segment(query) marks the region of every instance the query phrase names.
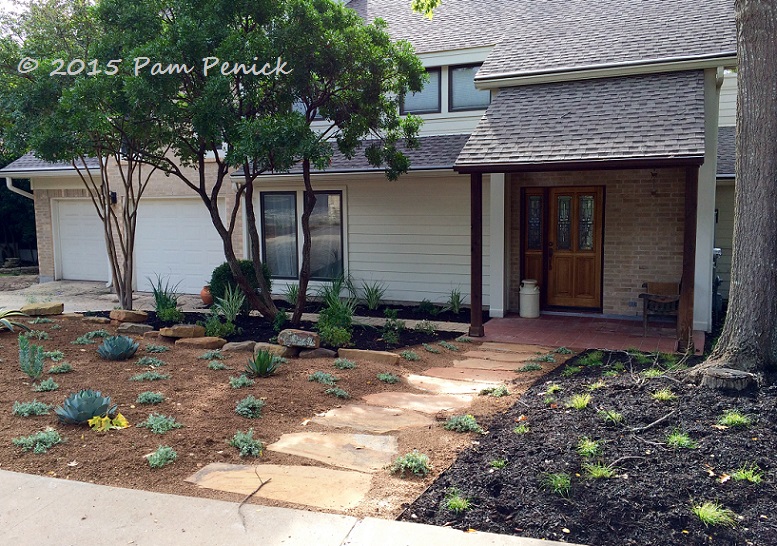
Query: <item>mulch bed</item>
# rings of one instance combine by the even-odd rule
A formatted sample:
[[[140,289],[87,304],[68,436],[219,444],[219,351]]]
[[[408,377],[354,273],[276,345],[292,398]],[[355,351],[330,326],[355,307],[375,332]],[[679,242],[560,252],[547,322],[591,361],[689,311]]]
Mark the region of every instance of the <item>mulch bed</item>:
[[[555,371],[527,391],[513,407],[495,418],[478,444],[460,454],[456,462],[430,488],[401,515],[402,520],[601,546],[646,545],[772,545],[777,543],[776,491],[774,454],[777,449],[777,387],[744,394],[726,394],[685,384],[671,374],[651,379],[640,372],[650,366],[636,364],[625,352],[605,353],[603,366],[588,366],[570,377],[562,376],[563,368]],[[692,503],[715,501],[737,514],[735,527],[704,526],[691,511]],[[547,473],[568,473],[571,477],[571,489],[567,497],[552,493],[542,483]],[[722,413],[733,408],[751,417],[754,423],[746,428],[726,428],[716,424]],[[615,466],[616,476],[609,479],[587,479],[582,464],[595,461]],[[695,449],[670,449],[666,444],[666,435],[676,430],[686,431],[699,446]],[[758,485],[727,477],[737,469],[755,463],[763,472],[763,482]],[[578,454],[575,447],[582,436],[602,442],[601,455],[587,460]],[[471,508],[458,514],[446,508],[446,497],[454,488],[470,501]],[[592,400],[587,409],[577,410],[565,407],[570,395],[590,393]],[[607,424],[597,412],[616,409],[625,418],[621,425]],[[679,397],[672,402],[657,402],[651,394],[667,387]],[[620,361],[626,369],[615,377],[602,377]],[[512,430],[519,424],[528,424],[530,432],[516,435]],[[499,470],[491,467],[490,462],[504,458],[508,464]],[[546,394],[550,385],[559,384],[563,390],[552,395]],[[604,380],[605,387],[589,390],[597,380]],[[575,367],[580,356],[566,364]]]

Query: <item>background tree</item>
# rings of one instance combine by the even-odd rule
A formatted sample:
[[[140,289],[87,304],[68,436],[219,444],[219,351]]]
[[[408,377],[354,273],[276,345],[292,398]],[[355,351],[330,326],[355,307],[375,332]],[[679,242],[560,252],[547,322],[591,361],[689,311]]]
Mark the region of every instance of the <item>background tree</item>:
[[[707,361],[689,371],[691,378],[699,379],[711,368],[727,367],[753,373],[760,381],[769,380],[777,369],[777,278],[777,149],[777,42],[777,3],[773,0],[737,0],[735,4],[737,25],[738,61],[738,80],[736,146],[736,185],[731,280],[728,308],[722,332],[714,349]]]

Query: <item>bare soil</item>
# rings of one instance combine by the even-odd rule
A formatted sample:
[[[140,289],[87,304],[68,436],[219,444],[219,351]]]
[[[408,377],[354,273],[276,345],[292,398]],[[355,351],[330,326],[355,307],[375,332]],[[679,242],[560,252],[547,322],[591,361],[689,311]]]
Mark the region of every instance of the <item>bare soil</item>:
[[[60,388],[53,392],[33,392],[31,381],[19,368],[16,334],[4,332],[0,336],[0,468],[10,470],[144,490],[239,501],[242,496],[197,488],[183,480],[210,462],[321,465],[313,460],[266,451],[260,459],[243,459],[226,443],[236,431],[252,428],[265,445],[277,441],[283,433],[327,430],[307,420],[317,414],[347,403],[326,394],[324,385],[308,381],[308,375],[320,369],[340,377],[338,386],[348,392],[354,402],[367,393],[400,390],[413,393],[415,389],[404,383],[390,385],[376,380],[376,374],[389,371],[397,375],[417,373],[431,367],[451,366],[457,354],[447,351],[438,356],[414,347],[422,360],[415,362],[403,361],[394,368],[362,361],[352,370],[335,370],[332,359],[291,360],[273,377],[257,379],[254,387],[231,389],[227,379],[242,373],[249,354],[233,353],[224,362],[230,369],[216,372],[207,368],[208,361],[199,358],[204,351],[176,347],[155,356],[167,363],[156,371],[171,375],[170,379],[151,382],[130,382],[129,377],[149,369],[135,364],[139,356],[148,355],[145,341],[133,359],[117,362],[101,360],[94,345],[71,344],[81,334],[104,327],[113,334],[116,326],[85,323],[80,320],[55,317],[53,323],[30,325],[49,334],[49,340],[30,340],[50,351],[61,350],[75,371],[54,375],[44,374],[41,380],[52,376]],[[401,479],[385,470],[374,475],[368,500],[350,515],[395,518],[453,462],[458,452],[481,438],[447,431],[439,426],[393,433],[398,437],[400,455],[416,449],[429,455],[435,470],[424,479]],[[174,417],[185,426],[160,436],[138,427],[101,433],[77,426],[59,424],[53,410],[49,415],[25,418],[12,415],[13,403],[37,400],[56,406],[61,404],[68,394],[89,387],[111,397],[118,409],[134,426],[155,411]],[[478,397],[469,411],[486,424],[494,414],[507,410],[530,383],[541,375],[541,371],[523,375],[524,383],[513,388],[515,394],[504,398]],[[57,429],[66,441],[43,454],[27,453],[12,445],[12,438],[32,434],[49,426]],[[234,413],[236,402],[250,394],[267,401],[260,419],[246,419]],[[161,445],[169,445],[179,453],[177,462],[157,470],[150,469],[144,457]],[[149,406],[136,404],[137,395],[145,390],[162,392],[166,399],[161,405]],[[250,502],[280,505],[285,504],[252,498]],[[469,344],[455,343],[464,350]],[[453,335],[438,338],[454,340]],[[46,370],[54,363],[47,360]]]
[[[777,477],[774,454],[777,449],[777,387],[741,394],[716,392],[684,383],[672,372],[658,378],[648,378],[641,372],[653,364],[638,364],[625,352],[603,354],[603,366],[583,366],[579,356],[566,364],[583,368],[581,372],[565,378],[559,368],[530,388],[510,410],[495,417],[480,442],[461,453],[454,464],[399,518],[405,520],[469,529],[603,546],[646,545],[748,545],[767,546],[777,544]],[[691,512],[692,504],[714,501],[737,514],[733,527],[705,525]],[[571,477],[571,489],[567,495],[554,494],[544,482],[550,473],[564,473]],[[735,409],[753,419],[747,427],[725,427],[717,423],[724,412]],[[583,465],[596,461],[615,469],[614,478],[590,479]],[[674,449],[667,444],[667,435],[675,431],[685,431],[697,446],[690,449]],[[734,470],[756,464],[764,480],[759,484],[733,479]],[[575,449],[583,436],[601,443],[599,456],[583,457]],[[446,500],[455,491],[469,500],[470,508],[458,513],[448,509]],[[570,396],[589,393],[593,399],[585,410],[567,408]],[[610,409],[623,414],[623,424],[608,424],[599,412]],[[661,403],[651,396],[660,389],[671,389],[677,400]],[[528,425],[529,433],[515,434],[516,425]],[[506,460],[505,468],[493,468],[495,460]],[[559,385],[561,391],[549,394],[552,385]],[[611,378],[620,363],[625,370]],[[605,383],[601,388],[591,388],[599,380]],[[671,367],[665,362],[657,362],[665,369]]]

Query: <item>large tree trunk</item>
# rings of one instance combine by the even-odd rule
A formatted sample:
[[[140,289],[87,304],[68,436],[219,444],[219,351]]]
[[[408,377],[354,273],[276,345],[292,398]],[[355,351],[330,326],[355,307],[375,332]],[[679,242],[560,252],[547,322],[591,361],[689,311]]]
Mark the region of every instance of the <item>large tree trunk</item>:
[[[689,371],[690,378],[701,379],[708,368],[731,368],[752,373],[761,382],[777,369],[777,246],[777,117],[777,3],[773,0],[736,0],[737,34],[739,67],[736,148],[736,191],[731,278],[728,309],[723,330],[716,347],[707,361]]]
[[[301,221],[303,236],[302,261],[299,278],[299,289],[294,311],[291,321],[291,325],[295,327],[299,325],[306,302],[307,288],[309,283],[311,272],[310,256],[311,248],[310,219],[316,203],[316,197],[311,183],[310,162],[308,159],[303,159],[303,179],[305,187],[303,212]]]

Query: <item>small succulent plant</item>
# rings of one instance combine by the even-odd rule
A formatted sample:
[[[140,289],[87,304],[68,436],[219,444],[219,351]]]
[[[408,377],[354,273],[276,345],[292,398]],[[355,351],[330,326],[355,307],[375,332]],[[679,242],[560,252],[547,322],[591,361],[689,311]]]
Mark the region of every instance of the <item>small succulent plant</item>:
[[[283,358],[273,354],[266,350],[259,350],[252,359],[249,359],[244,373],[249,376],[262,377],[268,377],[276,372],[280,364],[286,362]]]
[[[107,360],[125,360],[131,358],[139,348],[139,344],[132,339],[126,336],[112,336],[104,339],[104,340],[97,350],[101,357]]]
[[[59,418],[60,422],[70,424],[85,424],[90,419],[97,416],[103,416],[112,414],[116,412],[117,405],[112,405],[110,397],[104,397],[100,391],[95,391],[86,389],[70,395],[66,398],[62,406],[55,408],[55,412]]]

